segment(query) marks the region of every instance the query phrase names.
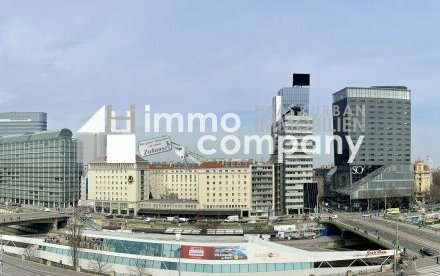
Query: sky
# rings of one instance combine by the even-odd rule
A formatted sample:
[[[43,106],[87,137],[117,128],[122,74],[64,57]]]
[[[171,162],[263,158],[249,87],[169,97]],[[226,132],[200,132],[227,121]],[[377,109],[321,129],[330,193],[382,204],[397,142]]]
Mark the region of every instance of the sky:
[[[347,86],[403,85],[412,90],[412,158],[426,159],[429,155],[436,166],[440,165],[440,153],[438,145],[440,134],[439,121],[440,117],[438,83],[440,68],[439,1],[165,1],[4,1],[0,2],[0,111],[41,111],[48,112],[48,129],[70,128],[75,132],[103,105],[110,104],[119,112],[127,110],[129,104],[135,104],[140,118],[145,104],[151,105],[153,112],[213,112],[219,115],[230,112],[238,113],[242,121],[240,133],[270,134],[270,130],[262,131],[255,128],[255,108],[270,107],[271,99],[280,88],[291,85],[291,75],[295,72],[311,74],[311,104],[317,106],[331,106],[331,94]],[[198,134],[170,134],[181,143],[195,147]],[[316,165],[332,163],[332,155],[320,155],[315,158]],[[251,157],[263,160],[268,156],[248,156],[240,152],[235,157],[240,158]],[[151,138],[155,135],[142,133],[139,138]]]

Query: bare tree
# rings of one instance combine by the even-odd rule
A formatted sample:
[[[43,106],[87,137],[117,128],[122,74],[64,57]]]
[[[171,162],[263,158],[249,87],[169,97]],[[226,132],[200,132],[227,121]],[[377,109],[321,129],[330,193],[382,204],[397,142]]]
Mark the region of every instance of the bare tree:
[[[370,209],[373,210],[375,209],[379,210],[380,208],[380,206],[383,201],[383,199],[379,197],[379,196],[376,190],[369,190],[368,193],[368,199],[370,202]],[[376,205],[376,208],[375,207]]]
[[[178,199],[178,195],[179,194],[175,193],[170,192],[168,188],[165,188],[165,193],[161,195],[161,199]]]
[[[387,208],[398,207],[400,206],[402,200],[401,196],[398,191],[394,186],[390,186],[386,188],[384,192],[387,200]]]
[[[25,252],[24,252],[26,260],[34,261],[36,257],[38,251],[37,246],[38,245],[29,245],[29,246],[25,248]]]
[[[104,255],[100,254],[94,254],[93,253],[92,258],[89,263],[89,269],[97,275],[105,275],[109,274],[112,268],[111,264],[105,261],[104,259]]]
[[[70,220],[69,221],[67,228],[67,232],[68,244],[71,250],[70,251],[72,263],[72,264],[75,269],[78,265],[78,250],[82,237],[83,224],[80,223],[76,217],[77,216],[72,216]]]
[[[434,171],[432,174],[432,182],[431,191],[430,196],[431,194],[431,200],[436,203],[439,202],[440,202],[440,171]]]
[[[148,270],[146,266],[146,262],[145,260],[137,259],[135,260],[134,260],[130,263],[130,267],[129,270],[133,276],[152,276],[152,275]]]

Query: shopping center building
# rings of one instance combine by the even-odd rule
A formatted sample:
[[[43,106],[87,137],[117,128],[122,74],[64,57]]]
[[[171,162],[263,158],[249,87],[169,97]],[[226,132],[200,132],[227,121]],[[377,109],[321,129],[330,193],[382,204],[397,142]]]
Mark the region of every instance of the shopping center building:
[[[217,236],[150,234],[111,232],[84,231],[78,254],[78,263],[82,269],[90,271],[95,263],[100,262],[102,267],[106,267],[106,273],[113,271],[118,275],[125,275],[134,269],[146,271],[154,275],[275,275],[327,275],[337,273],[345,273],[349,270],[354,272],[359,270],[380,271],[390,266],[390,256],[395,255],[393,250],[352,251],[336,252],[311,252],[275,243],[256,236]],[[36,248],[34,255],[42,259],[49,265],[60,263],[67,265],[72,265],[71,249],[67,244],[67,238],[59,237],[34,238],[3,235],[4,250],[8,253],[23,255],[26,249],[15,246],[18,244],[27,246],[32,245]]]

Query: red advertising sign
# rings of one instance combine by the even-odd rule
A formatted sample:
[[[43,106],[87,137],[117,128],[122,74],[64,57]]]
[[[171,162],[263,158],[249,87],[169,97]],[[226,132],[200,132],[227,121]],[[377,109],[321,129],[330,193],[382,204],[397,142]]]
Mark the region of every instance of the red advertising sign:
[[[247,259],[247,252],[245,248],[236,246],[237,247],[213,247],[199,246],[195,246],[181,245],[180,258],[194,259],[217,260],[242,260]]]
[[[376,255],[384,255],[388,253],[386,252],[388,251],[379,249],[377,250],[367,250],[367,256]]]
[[[182,245],[181,247],[180,256],[181,258],[196,259],[201,259],[212,260],[213,258],[214,252],[214,248],[212,247],[198,246],[190,246]]]

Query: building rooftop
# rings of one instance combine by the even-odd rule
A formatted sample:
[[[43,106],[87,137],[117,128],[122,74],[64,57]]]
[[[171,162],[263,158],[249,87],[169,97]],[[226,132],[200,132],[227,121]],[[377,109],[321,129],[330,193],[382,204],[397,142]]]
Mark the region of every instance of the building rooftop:
[[[221,168],[249,168],[252,163],[253,165],[253,160],[249,160],[211,160],[203,161],[202,163],[198,164],[193,163],[188,165],[191,169],[198,169]],[[186,169],[185,164],[176,162],[165,162],[163,163],[150,163],[150,169]]]
[[[343,99],[348,98],[374,98],[393,99],[410,100],[410,91],[407,87],[403,86],[374,86],[370,87],[346,87],[334,93],[333,94],[333,103]]]
[[[248,242],[247,236],[234,236],[230,235],[226,236],[221,236],[215,235],[210,236],[204,235],[181,235],[179,241],[176,241],[176,237],[175,234],[146,233],[138,233],[116,232],[108,232],[100,231],[84,230],[83,235],[91,237],[101,238],[116,239],[136,241],[153,242],[161,241],[170,242],[176,242],[183,243],[187,242],[194,243],[200,242],[201,243],[216,243],[220,244],[231,243],[244,243]]]
[[[69,129],[60,129],[62,130],[54,131],[44,131],[27,134],[22,134],[6,136],[0,138],[0,144],[17,143],[31,142],[38,141],[43,141],[61,138],[72,138],[73,134],[72,133]]]
[[[105,155],[103,156],[101,156],[90,162],[90,164],[97,163],[105,163],[107,160],[107,156]],[[136,156],[136,162],[149,162],[141,157],[142,156],[137,155]]]
[[[183,199],[149,199],[145,201],[141,201],[141,203],[195,203],[199,202],[197,200]]]

